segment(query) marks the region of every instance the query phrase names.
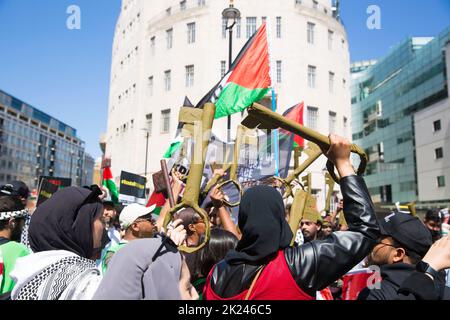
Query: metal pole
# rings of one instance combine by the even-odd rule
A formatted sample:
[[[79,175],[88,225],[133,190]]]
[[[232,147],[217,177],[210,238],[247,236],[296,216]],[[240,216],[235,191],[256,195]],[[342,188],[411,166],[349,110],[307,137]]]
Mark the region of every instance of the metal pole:
[[[148,143],[149,137],[149,133],[147,130],[146,135],[146,148],[145,165],[145,177],[147,177],[147,170],[148,154]]]
[[[233,28],[235,23],[233,23],[229,28],[229,70],[231,69],[232,63],[232,42]],[[227,142],[230,143],[231,141],[231,115],[228,115],[227,122]]]
[[[73,158],[73,151],[71,151],[70,154],[70,179],[72,179],[72,174]]]

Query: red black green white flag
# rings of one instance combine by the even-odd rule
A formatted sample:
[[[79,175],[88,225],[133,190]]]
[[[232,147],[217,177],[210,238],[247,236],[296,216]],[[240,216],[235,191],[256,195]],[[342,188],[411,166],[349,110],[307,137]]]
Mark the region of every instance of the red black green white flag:
[[[119,198],[118,200],[119,194],[117,188],[114,182],[112,173],[110,167],[105,167],[103,171],[103,184],[109,191],[111,198],[112,202],[116,204],[119,202]]]
[[[304,123],[304,103],[302,102],[290,108],[284,112],[283,116],[299,124],[303,125]],[[303,138],[297,135],[294,135],[294,149],[295,147],[299,147],[304,150],[305,143]],[[281,134],[286,133],[288,132],[282,129],[281,130]]]
[[[208,102],[213,102],[216,106],[216,110],[215,119],[219,118],[243,111],[254,103],[262,99],[269,91],[272,85],[272,80],[270,74],[270,62],[269,47],[266,24],[265,22],[247,42],[235,60],[227,74],[221,80],[199,103],[196,107],[201,107]]]

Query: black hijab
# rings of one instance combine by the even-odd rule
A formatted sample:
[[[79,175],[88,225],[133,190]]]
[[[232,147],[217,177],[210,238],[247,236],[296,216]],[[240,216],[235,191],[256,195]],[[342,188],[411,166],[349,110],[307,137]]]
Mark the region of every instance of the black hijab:
[[[238,225],[242,233],[242,238],[238,243],[236,249],[229,252],[224,259],[230,264],[246,264],[259,265],[264,264],[274,257],[279,250],[286,248],[290,245],[293,235],[288,224],[285,219],[285,210],[281,194],[275,188],[267,186],[257,186],[246,191],[242,198],[239,211]]]
[[[38,252],[52,250],[67,250],[85,258],[91,259],[93,255],[93,221],[102,214],[103,207],[98,197],[98,191],[75,187],[69,187],[56,192],[53,196],[38,207],[32,216],[29,229],[29,237],[31,248],[34,252]]]

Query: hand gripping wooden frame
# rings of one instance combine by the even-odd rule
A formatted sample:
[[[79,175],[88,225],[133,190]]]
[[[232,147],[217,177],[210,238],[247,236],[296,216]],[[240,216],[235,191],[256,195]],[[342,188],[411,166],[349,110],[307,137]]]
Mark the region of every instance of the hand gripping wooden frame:
[[[194,144],[194,151],[192,155],[189,173],[183,197],[181,202],[173,207],[166,216],[164,220],[163,226],[165,230],[172,219],[174,214],[180,210],[186,208],[191,208],[201,216],[205,224],[205,234],[204,241],[196,247],[181,246],[177,249],[184,252],[191,253],[203,248],[209,240],[210,236],[210,227],[208,215],[198,204],[202,177],[204,168],[207,149],[211,135],[211,131],[214,120],[215,109],[215,105],[211,103],[206,103],[203,109],[185,108],[181,108],[180,112],[179,121],[187,124],[193,134]]]
[[[235,140],[233,159],[231,164],[225,162],[228,160],[228,154],[227,154],[222,168],[225,172],[230,168],[230,179],[226,181],[220,182],[222,177],[215,174],[210,180],[204,190],[204,193],[208,193],[213,186],[217,184],[217,188],[222,189],[225,185],[232,184],[238,189],[240,196],[240,200],[233,203],[224,200],[223,202],[226,206],[231,207],[235,207],[239,205],[243,194],[243,189],[238,180],[237,174],[240,148],[242,144],[244,137],[246,128],[240,124],[237,129],[236,142]]]
[[[251,107],[247,109],[249,116],[241,123],[249,128],[272,129],[281,128],[290,132],[298,135],[309,141],[316,143],[320,147],[327,150],[330,146],[330,142],[328,137],[282,116],[278,113],[274,112],[260,104],[254,103]],[[361,161],[356,173],[361,176],[364,172],[367,164],[368,158],[366,154],[359,146],[352,144],[351,148],[351,152],[358,154]],[[339,180],[335,173],[333,163],[329,160],[326,166],[332,178],[339,184]]]

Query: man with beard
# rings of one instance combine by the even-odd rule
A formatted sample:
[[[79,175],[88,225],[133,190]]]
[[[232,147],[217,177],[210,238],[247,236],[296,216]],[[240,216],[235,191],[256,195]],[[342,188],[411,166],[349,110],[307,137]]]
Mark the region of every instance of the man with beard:
[[[119,219],[122,230],[125,232],[123,239],[119,243],[108,248],[102,258],[102,269],[104,274],[107,270],[107,267],[114,254],[131,241],[138,239],[152,238],[156,235],[157,231],[155,224],[155,219],[151,216],[156,206],[154,205],[147,207],[134,203],[125,207],[120,214]]]
[[[433,242],[433,243],[440,239],[441,237],[441,227],[442,223],[441,218],[439,212],[439,210],[428,210],[426,214],[424,219],[424,223],[427,228],[431,234]]]
[[[9,276],[10,272],[14,269],[16,261],[19,257],[25,256],[29,254],[27,247],[19,243],[27,212],[24,208],[24,204],[19,198],[12,196],[2,196],[0,199],[0,278],[1,282],[0,289],[0,299],[7,297],[12,290],[15,283]]]
[[[398,292],[402,285],[410,276],[416,272],[416,267],[426,254],[432,244],[431,234],[419,219],[408,214],[398,212],[394,212],[379,220],[379,224],[381,235],[377,245],[373,249],[368,258],[368,265],[375,265],[380,267],[381,277],[381,282],[372,289],[366,288],[358,295],[358,300],[383,300],[414,299],[414,296],[407,297],[401,296]],[[443,280],[441,284],[444,285]]]
[[[317,210],[306,210],[306,211],[301,221],[300,225],[301,229],[304,239],[304,243],[308,243],[309,242],[317,239],[320,231],[321,231],[322,225],[320,214]]]

